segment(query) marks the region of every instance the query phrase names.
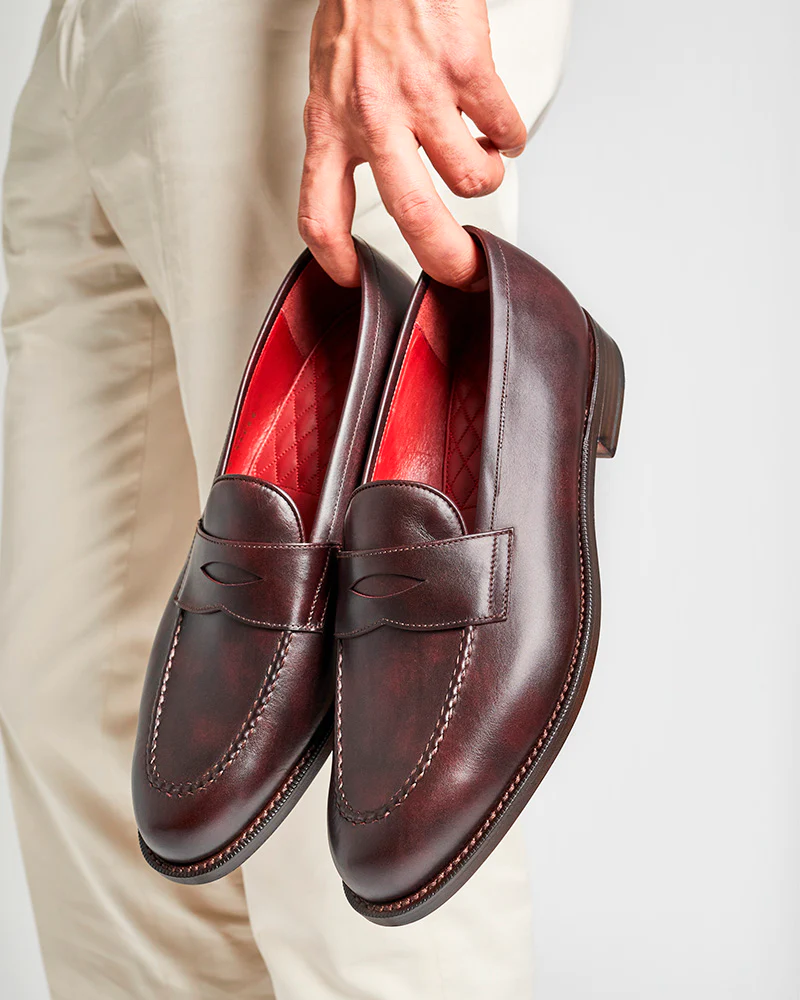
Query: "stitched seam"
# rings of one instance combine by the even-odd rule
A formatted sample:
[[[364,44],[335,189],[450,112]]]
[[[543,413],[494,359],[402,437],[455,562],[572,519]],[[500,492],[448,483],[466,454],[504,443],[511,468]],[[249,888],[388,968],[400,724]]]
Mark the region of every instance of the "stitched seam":
[[[292,422],[292,434],[294,442],[295,465],[294,467],[296,486],[299,489],[300,481],[298,443],[298,418],[296,387],[291,396]],[[276,479],[278,476],[278,458],[275,459],[275,467]],[[307,364],[311,366],[312,351],[307,360]],[[312,379],[314,373],[312,369]]]
[[[416,318],[403,352],[403,359],[400,365],[400,369],[394,389],[386,418],[381,429],[381,436],[374,464],[376,468],[381,461],[386,440],[386,430],[393,418],[401,391],[408,377],[409,366],[408,359],[409,352],[417,327],[424,339],[426,334]],[[440,365],[443,363],[437,358]]]
[[[377,302],[375,329],[370,360],[363,390],[360,394],[360,400],[353,434],[352,434],[330,521],[329,538],[335,526],[342,497],[345,483],[348,479],[348,475],[358,430],[361,424],[363,410],[366,403],[367,394],[370,387],[378,345],[381,335],[382,310],[383,294],[381,287],[381,280],[380,269],[372,248],[367,245],[374,266],[376,282]]]
[[[323,627],[323,621],[310,619],[305,622],[271,622],[246,617],[232,611],[223,604],[195,606],[183,608],[179,603],[180,610],[200,614],[222,611],[231,617],[244,623],[267,629],[298,632],[309,631],[320,631]]]
[[[496,568],[498,540],[497,536],[495,536],[493,544],[489,578],[488,603],[488,614],[491,615],[493,607],[494,585],[494,580]]]
[[[275,466],[276,476],[278,473],[278,463],[294,449],[296,456],[298,452],[298,445],[316,432],[318,437],[318,442],[315,448],[310,451],[304,460],[307,461],[319,453],[320,445],[318,428],[313,427],[297,438],[297,422],[308,412],[316,407],[316,403],[313,403],[300,414],[295,414],[293,419],[294,435],[293,443],[289,445],[282,451],[276,454],[270,464]],[[298,456],[295,467],[296,479],[296,484],[295,488],[300,489],[300,462]]]
[[[444,481],[446,485],[445,492],[453,498],[455,491],[455,480],[464,470],[472,482],[468,499],[472,496],[479,484],[479,478],[475,476],[469,467],[469,462],[482,445],[482,438],[478,437],[476,443],[466,457],[461,447],[461,443],[474,425],[469,417],[467,426],[458,438],[451,436],[451,424],[453,413],[453,400],[455,396],[455,389],[450,395],[447,434],[449,443],[446,449]],[[449,475],[450,461],[457,450],[463,464],[454,478]],[[466,412],[466,408],[462,397],[459,401],[459,406]]]
[[[333,546],[327,543],[311,543],[307,542],[287,543],[271,543],[265,542],[259,543],[239,542],[216,538],[208,534],[199,524],[196,532],[202,539],[210,544],[231,548],[246,548],[268,550],[296,550],[300,549],[309,550],[325,549],[330,550]]]
[[[203,861],[188,865],[173,865],[157,857],[158,868],[177,875],[181,874],[185,875],[204,871],[236,852],[240,844],[249,838],[259,825],[264,821],[291,789],[299,774],[304,768],[308,760],[317,752],[317,748],[311,746],[304,754],[292,770],[283,784],[273,796],[264,808],[235,840],[221,851]]]
[[[412,628],[416,630],[429,630],[460,625],[476,625],[490,623],[504,619],[507,615],[509,599],[512,564],[512,543],[513,529],[505,529],[494,538],[495,554],[498,537],[505,533],[507,537],[507,569],[503,597],[503,604],[501,610],[493,613],[490,604],[488,616],[472,617],[449,621],[422,624],[384,618],[380,619],[379,626],[384,624]],[[361,635],[372,630],[377,627],[374,622],[367,626],[347,632],[337,632],[337,638],[346,638]],[[449,544],[460,539],[429,543],[430,545]],[[494,556],[493,558],[491,580],[494,576]],[[493,593],[490,586],[490,602],[493,597]],[[396,551],[394,550],[371,550],[375,551]],[[428,546],[411,546],[411,548]],[[350,553],[354,555],[361,553]]]
[[[347,632],[336,633],[339,638],[347,638],[359,636],[373,630],[380,625],[386,625],[409,628],[416,630],[433,630],[462,625],[475,625],[491,623],[503,618],[503,611],[492,615],[476,617],[470,617],[449,621],[420,624],[416,622],[411,622],[382,618],[378,624],[373,623],[363,628]]]
[[[444,485],[443,491],[446,495],[453,496],[452,482],[450,481],[449,472],[450,461],[455,447],[455,440],[451,432],[452,430],[453,406],[455,394],[455,384],[451,384],[448,400],[448,410],[446,420],[446,435],[441,474],[441,480]]]
[[[314,619],[314,614],[324,581],[325,580],[332,553],[335,550],[329,546],[327,556],[315,591],[306,625],[310,627]],[[321,618],[318,624],[321,624]],[[324,608],[323,615],[324,617]]]
[[[264,448],[278,424],[288,400],[292,395],[308,360],[309,354],[303,358],[300,368],[291,385],[288,392],[275,411],[272,417],[258,436],[252,451],[252,455],[246,473],[257,479],[258,464]],[[257,361],[247,388],[241,402],[241,407],[235,418],[234,436],[238,435],[240,418],[249,392],[257,378],[263,359],[265,348],[278,320],[282,318],[288,330],[290,339],[297,350],[302,354],[298,345],[284,308],[291,288],[289,289],[283,302],[274,317],[269,330],[263,340]],[[298,279],[292,284],[292,289]]]
[[[482,442],[479,440],[477,444],[473,446],[470,452],[465,456],[460,446],[460,442],[466,434],[466,433],[459,439],[454,442],[447,456],[448,463],[456,451],[457,451],[463,463],[462,467],[459,471],[459,476],[462,471],[466,472],[472,481],[471,493],[478,484],[479,480],[470,469],[468,463],[475,453],[480,449]],[[453,478],[449,480],[450,489],[452,489],[454,484]]]
[[[184,608],[181,603],[182,581],[178,593],[178,606],[193,613],[204,613],[216,611],[223,611],[233,618],[247,624],[273,629],[302,631],[309,630],[320,631],[323,626],[323,618],[314,619],[314,613],[325,578],[332,554],[336,547],[323,543],[288,543],[284,544],[232,542],[215,538],[207,534],[199,522],[195,539],[199,537],[206,542],[225,548],[245,548],[265,550],[286,550],[303,549],[326,550],[326,558],[313,597],[308,617],[305,622],[271,622],[260,619],[252,619],[231,610],[223,603],[209,604]]]
[[[320,417],[318,393],[318,380],[317,371],[315,365],[314,374],[314,390],[313,397],[314,419],[314,429],[316,432],[316,445],[311,455],[318,456],[322,446],[322,433],[320,425]],[[318,495],[321,490],[321,474],[320,463],[318,460],[315,464],[314,482],[316,483],[316,492]],[[297,472],[298,484],[298,490],[300,487],[300,464],[298,459],[298,468]],[[307,456],[305,461],[309,461]]]
[[[490,526],[494,529],[497,503],[500,485],[502,460],[502,450],[504,438],[507,391],[510,338],[510,286],[507,263],[501,244],[497,244],[502,259],[504,274],[506,313],[506,330],[503,377],[501,396],[498,435],[496,471]]]
[[[363,550],[347,550],[338,552],[337,557],[341,559],[376,554],[383,554],[424,549],[463,543],[468,540],[477,538],[494,539],[495,543],[500,536],[505,534],[510,538],[513,533],[513,527],[493,532],[480,533],[472,535],[466,535],[455,538],[439,540],[404,546]]]
[[[252,459],[248,467],[248,473],[258,479],[256,474],[263,449],[283,416],[290,399],[294,407],[297,387],[306,369],[310,363],[318,347],[338,324],[355,311],[355,307],[348,307],[328,326],[303,360],[301,366],[286,395],[280,404],[273,418],[264,429],[258,439]],[[292,328],[285,313],[282,305],[272,325],[273,329],[278,316],[282,317],[287,326],[290,336],[296,347],[297,345]],[[260,351],[262,355],[272,329],[270,329]],[[293,418],[295,434],[297,417],[296,412]],[[308,407],[301,415],[305,414],[312,407]],[[277,456],[274,460],[277,469]]]
[[[210,785],[234,762],[246,745],[259,719],[268,705],[287,655],[293,634],[285,631],[280,638],[271,662],[258,693],[243,724],[223,755],[196,780],[177,783],[166,780],[159,773],[156,762],[158,733],[169,679],[178,643],[182,622],[182,612],[177,624],[158,699],[147,769],[149,784],[157,790],[180,798],[192,794]]]
[[[428,770],[450,724],[470,662],[474,639],[474,628],[470,626],[463,630],[452,678],[435,727],[413,769],[403,784],[381,806],[365,811],[355,809],[348,800],[343,785],[343,759],[341,729],[343,682],[342,677],[342,650],[340,641],[337,660],[337,714],[337,785],[337,808],[341,816],[353,825],[368,824],[385,818],[408,797]]]

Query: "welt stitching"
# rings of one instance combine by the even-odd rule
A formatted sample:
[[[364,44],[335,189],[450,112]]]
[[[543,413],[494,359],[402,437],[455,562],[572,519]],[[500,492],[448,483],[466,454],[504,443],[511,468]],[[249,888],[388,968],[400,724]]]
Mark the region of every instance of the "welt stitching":
[[[204,871],[212,867],[222,860],[235,853],[240,844],[247,839],[275,808],[278,802],[283,799],[304,768],[307,762],[316,752],[316,748],[310,747],[303,755],[292,770],[285,781],[263,809],[240,835],[224,849],[203,861],[187,865],[174,865],[158,858],[158,868],[172,874],[185,876]]]
[[[370,912],[388,912],[406,908],[429,895],[459,866],[488,832],[533,764],[559,716],[570,687],[580,651],[585,619],[585,570],[582,531],[579,517],[578,537],[580,572],[580,613],[575,646],[566,679],[553,712],[530,753],[492,811],[471,839],[453,860],[431,881],[411,895],[387,904],[366,903]],[[579,489],[582,476],[582,467],[579,471]]]
[[[510,336],[510,313],[511,307],[510,286],[507,263],[502,247],[498,242],[498,249],[500,253],[503,265],[505,289],[506,319],[506,328],[503,375],[500,408],[495,481],[490,526],[494,528],[498,495],[500,486],[502,459],[502,450],[504,438],[508,375]]]
[[[342,675],[342,655],[340,642],[337,663],[337,808],[341,816],[354,825],[363,825],[384,819],[408,797],[429,768],[437,752],[451,721],[470,662],[474,638],[474,628],[470,626],[463,630],[452,678],[434,730],[414,768],[400,788],[381,806],[365,811],[356,810],[348,801],[343,785],[343,759],[341,733]]]
[[[176,621],[176,625],[161,682],[154,715],[147,765],[148,780],[152,786],[151,771],[155,771],[155,757],[159,730],[165,696],[173,662],[181,631],[184,611],[180,611]]]
[[[159,773],[156,762],[158,732],[170,674],[178,642],[182,619],[181,613],[166,666],[157,706],[147,770],[149,783],[157,790],[178,797],[193,794],[211,784],[234,762],[246,745],[259,719],[268,705],[282,668],[293,636],[292,632],[284,632],[280,638],[274,654],[261,686],[245,720],[224,754],[196,780],[177,783],[166,780]]]
[[[377,295],[377,304],[375,329],[367,374],[364,385],[364,391],[360,393],[359,407],[357,412],[354,432],[351,437],[347,455],[339,485],[330,522],[329,536],[335,525],[345,484],[348,478],[348,474],[358,430],[361,424],[362,415],[371,383],[378,343],[382,335],[381,325],[382,321],[382,302],[383,298],[380,269],[372,248],[367,246],[372,259],[375,272]]]

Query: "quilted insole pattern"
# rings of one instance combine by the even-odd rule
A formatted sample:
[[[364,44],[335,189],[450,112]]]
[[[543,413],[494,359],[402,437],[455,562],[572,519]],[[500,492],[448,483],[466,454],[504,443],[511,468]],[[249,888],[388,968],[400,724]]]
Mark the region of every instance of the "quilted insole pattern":
[[[451,387],[447,431],[447,444],[444,473],[444,491],[456,504],[462,512],[467,522],[473,521],[477,499],[488,371],[488,359],[483,343],[473,343],[462,353],[453,376]],[[471,529],[472,523],[466,526]]]
[[[247,473],[280,486],[295,500],[304,521],[308,526],[320,494],[346,395],[354,358],[358,321],[358,310],[349,310],[325,333],[305,361],[269,432],[252,458]]]

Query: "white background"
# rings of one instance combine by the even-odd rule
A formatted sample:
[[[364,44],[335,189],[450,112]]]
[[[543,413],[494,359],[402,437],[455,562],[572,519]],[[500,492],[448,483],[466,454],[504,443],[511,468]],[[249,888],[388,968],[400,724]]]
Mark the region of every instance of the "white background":
[[[537,1000],[799,1000],[800,883],[796,722],[798,715],[798,566],[795,413],[800,356],[795,290],[798,285],[798,65],[794,48],[800,33],[800,14],[794,0],[669,0],[579,0],[565,83],[549,119],[523,161],[522,244],[558,273],[621,345],[627,363],[628,389],[619,456],[599,467],[598,528],[604,588],[603,634],[594,680],[578,726],[527,813],[536,910]],[[9,1000],[44,1000],[46,993],[4,784],[0,781],[0,995]],[[29,65],[43,8],[42,0],[0,0],[0,143],[5,143],[14,100]]]

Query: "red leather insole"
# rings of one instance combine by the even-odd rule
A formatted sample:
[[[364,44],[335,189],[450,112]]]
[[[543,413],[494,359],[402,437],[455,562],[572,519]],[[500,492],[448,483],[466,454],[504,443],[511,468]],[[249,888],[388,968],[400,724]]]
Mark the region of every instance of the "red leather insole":
[[[225,473],[250,475],[279,486],[293,499],[301,515],[307,537],[311,529],[347,391],[354,358],[360,318],[360,290],[339,288],[314,261],[309,263],[287,297],[265,343],[245,395]]]
[[[486,293],[463,293],[432,282],[420,306],[380,444],[372,479],[405,479],[426,483],[446,493],[461,511],[469,532],[474,529],[489,362],[489,299]]]

